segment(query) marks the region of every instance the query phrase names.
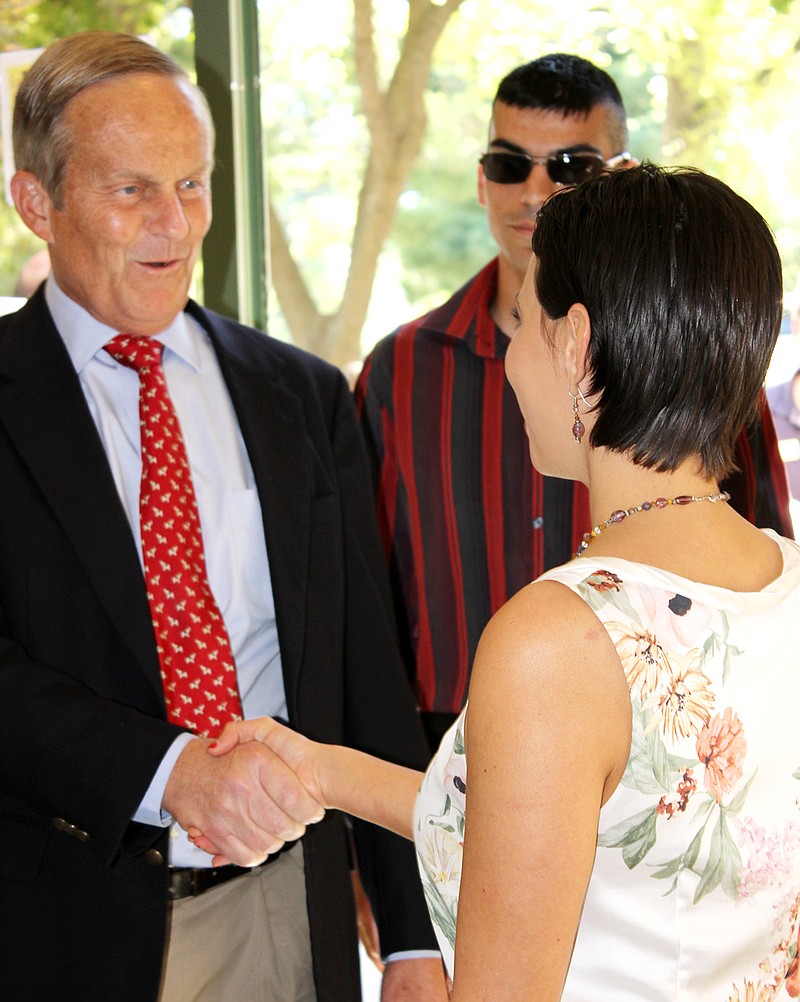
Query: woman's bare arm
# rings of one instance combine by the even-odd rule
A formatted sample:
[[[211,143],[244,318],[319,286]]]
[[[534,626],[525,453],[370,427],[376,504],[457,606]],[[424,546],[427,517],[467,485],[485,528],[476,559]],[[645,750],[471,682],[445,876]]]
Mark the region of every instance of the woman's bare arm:
[[[600,807],[621,779],[629,751],[631,712],[629,694],[620,662],[603,626],[584,602],[560,583],[542,582],[526,587],[495,616],[481,639],[472,676],[466,726],[467,763],[467,814],[456,942],[454,1002],[517,1002],[521,999],[556,1002],[561,996],[594,858]]]
[[[422,779],[422,773],[380,759],[344,746],[322,744],[308,739],[269,717],[229,724],[210,752],[217,755],[227,754],[237,743],[255,739],[265,744],[285,761],[296,773],[310,794],[325,808],[334,808],[378,825],[409,839],[413,839],[412,830],[414,801]]]

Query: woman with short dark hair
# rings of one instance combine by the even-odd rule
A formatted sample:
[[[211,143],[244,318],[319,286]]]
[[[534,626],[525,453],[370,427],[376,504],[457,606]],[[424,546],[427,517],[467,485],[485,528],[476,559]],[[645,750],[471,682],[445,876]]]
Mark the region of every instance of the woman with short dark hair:
[[[468,707],[445,738],[422,783],[411,820],[418,777],[347,749],[309,744],[270,721],[242,726],[240,737],[259,736],[295,766],[318,800],[414,836],[430,911],[454,985],[453,1000],[609,1002],[762,1002],[800,996],[800,659],[796,637],[800,613],[800,546],[749,524],[729,506],[718,482],[731,468],[735,436],[756,405],[782,317],[780,261],[768,228],[758,213],[725,184],[697,171],[643,166],[594,179],[549,199],[538,216],[532,263],[518,297],[518,326],[507,354],[507,372],[525,418],[533,462],[542,473],[582,481],[589,488],[594,525],[574,559],[523,589],[496,614],[483,634],[473,670]]]
[[[591,445],[630,455],[636,465],[674,471],[684,459],[699,457],[708,476],[717,482],[732,472],[735,441],[742,426],[754,417],[782,316],[782,283],[780,259],[767,223],[750,205],[719,180],[689,168],[668,170],[646,165],[564,199],[550,201],[539,214],[532,244],[538,263],[535,273],[537,297],[551,322],[566,316],[573,303],[583,303],[592,322],[585,393],[593,397]]]

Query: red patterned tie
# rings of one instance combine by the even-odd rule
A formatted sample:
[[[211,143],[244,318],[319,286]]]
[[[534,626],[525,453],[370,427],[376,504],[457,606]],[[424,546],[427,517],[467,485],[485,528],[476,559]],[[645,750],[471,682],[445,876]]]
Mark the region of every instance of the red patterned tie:
[[[140,379],[140,417],[142,468],[140,492],[140,526],[148,600],[153,621],[169,720],[205,736],[216,736],[227,722],[243,718],[233,657],[227,630],[208,583],[198,510],[182,432],[168,392],[161,362],[163,344],[151,338],[120,334],[107,343],[106,350],[119,362],[137,371]]]

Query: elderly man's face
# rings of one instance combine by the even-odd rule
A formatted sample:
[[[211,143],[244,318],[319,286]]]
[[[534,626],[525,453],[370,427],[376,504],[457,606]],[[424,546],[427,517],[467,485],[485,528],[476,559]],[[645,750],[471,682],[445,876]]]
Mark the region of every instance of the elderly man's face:
[[[191,85],[180,79],[144,73],[124,76],[89,87],[72,99],[65,112],[73,139],[64,180],[60,210],[47,198],[48,239],[54,275],[61,289],[103,323],[119,331],[149,336],[162,331],[186,305],[192,272],[211,220],[210,183],[213,156],[211,133],[205,109]]]

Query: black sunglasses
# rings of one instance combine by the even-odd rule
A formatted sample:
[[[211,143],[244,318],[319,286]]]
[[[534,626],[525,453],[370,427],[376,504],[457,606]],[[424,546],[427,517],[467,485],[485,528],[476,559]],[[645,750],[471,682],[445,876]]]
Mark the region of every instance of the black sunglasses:
[[[587,151],[571,152],[567,150],[553,152],[545,157],[534,157],[524,153],[506,152],[487,152],[479,159],[486,178],[490,181],[501,184],[516,184],[525,182],[536,164],[545,164],[550,181],[564,185],[576,185],[600,173],[604,170],[615,167],[630,160],[630,154],[624,151],[607,161],[598,153]]]

